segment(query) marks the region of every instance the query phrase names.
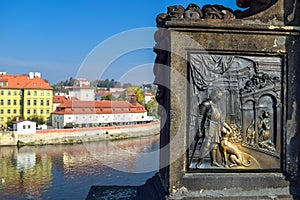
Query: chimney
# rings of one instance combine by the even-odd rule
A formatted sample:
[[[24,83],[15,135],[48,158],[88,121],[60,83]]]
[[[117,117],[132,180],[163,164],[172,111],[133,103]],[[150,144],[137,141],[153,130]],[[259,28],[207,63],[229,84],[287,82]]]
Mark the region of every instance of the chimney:
[[[132,93],[130,93],[129,96],[129,103],[133,104],[131,105],[136,105],[136,94]]]
[[[41,73],[39,72],[35,72],[34,75],[34,77],[37,77],[41,78]]]
[[[34,79],[34,72],[29,72],[29,78],[30,80]]]

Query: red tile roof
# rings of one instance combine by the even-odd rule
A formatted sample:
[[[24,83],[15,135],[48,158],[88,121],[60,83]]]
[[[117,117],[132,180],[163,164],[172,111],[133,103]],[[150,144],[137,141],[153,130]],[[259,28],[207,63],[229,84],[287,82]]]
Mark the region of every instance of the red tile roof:
[[[155,96],[153,94],[149,93],[145,93],[144,96],[152,96],[150,97]]]
[[[126,101],[73,101],[69,99],[67,101],[59,105],[53,113],[54,114],[62,114],[60,115],[67,114],[108,114],[127,113],[142,113],[146,112],[146,109],[141,105],[137,103],[134,105]]]
[[[4,74],[0,75],[0,82],[5,82],[8,84],[6,85],[0,84],[0,88],[11,89],[36,89],[53,90],[53,88],[44,80],[37,76],[36,76],[32,79],[30,79],[28,75],[2,75]]]
[[[53,103],[63,103],[68,100],[68,98],[64,96],[53,96]]]

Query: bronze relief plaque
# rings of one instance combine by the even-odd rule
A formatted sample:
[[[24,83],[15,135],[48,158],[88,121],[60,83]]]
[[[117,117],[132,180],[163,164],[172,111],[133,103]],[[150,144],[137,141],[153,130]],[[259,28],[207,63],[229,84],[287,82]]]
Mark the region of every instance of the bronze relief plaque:
[[[213,54],[198,52],[190,52],[188,58],[189,62],[188,73],[188,77],[190,84],[188,95],[189,102],[191,102],[188,108],[187,115],[189,116],[188,135],[189,148],[188,153],[188,169],[192,171],[204,170],[251,171],[263,170],[264,171],[279,171],[281,168],[283,109],[282,105],[284,88],[283,79],[283,57],[275,56],[245,55]]]

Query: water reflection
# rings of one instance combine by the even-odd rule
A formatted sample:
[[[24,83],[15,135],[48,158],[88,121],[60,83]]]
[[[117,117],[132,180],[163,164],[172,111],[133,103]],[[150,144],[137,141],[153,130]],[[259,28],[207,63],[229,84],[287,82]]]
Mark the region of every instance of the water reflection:
[[[159,136],[154,137],[110,142],[89,143],[80,145],[65,145],[39,146],[23,147],[19,149],[16,147],[0,147],[0,199],[84,199],[92,185],[140,185],[153,175],[158,168],[158,156]],[[135,173],[140,171],[147,166],[153,171],[148,171],[144,170],[145,173]],[[145,161],[145,155],[149,153],[156,156],[148,157]],[[121,171],[115,169],[123,169]]]

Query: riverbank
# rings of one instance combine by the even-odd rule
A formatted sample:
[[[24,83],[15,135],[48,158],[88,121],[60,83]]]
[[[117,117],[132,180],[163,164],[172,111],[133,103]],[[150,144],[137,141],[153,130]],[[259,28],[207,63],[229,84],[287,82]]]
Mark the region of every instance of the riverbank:
[[[159,134],[160,125],[159,122],[153,122],[151,123],[134,125],[103,127],[85,128],[63,129],[37,130],[36,134],[17,134],[16,132],[1,134],[5,136],[5,140],[1,138],[0,142],[0,146],[17,145],[23,146],[24,145],[39,145],[62,144],[70,144],[88,142],[123,139],[143,137],[155,135]]]

